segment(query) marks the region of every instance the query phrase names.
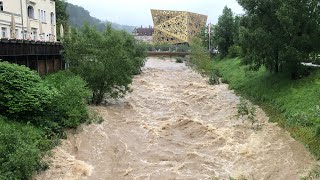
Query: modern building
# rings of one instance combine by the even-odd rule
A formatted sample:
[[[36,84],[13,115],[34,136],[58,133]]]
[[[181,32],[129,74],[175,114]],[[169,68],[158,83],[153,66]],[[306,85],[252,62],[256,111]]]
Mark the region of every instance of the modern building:
[[[132,33],[135,38],[136,39],[140,41],[147,42],[147,43],[151,43],[153,42],[153,38],[154,28],[150,26],[147,28],[143,28],[142,26],[139,28],[135,28],[133,32]]]
[[[56,23],[55,4],[55,0],[0,0],[0,38],[17,39],[40,41],[55,42],[57,38],[56,37]]]
[[[153,18],[154,26],[154,30],[153,39],[154,43],[164,43],[173,44],[190,43],[192,39],[196,34],[200,32],[202,28],[206,25],[207,20],[207,16],[195,13],[184,11],[158,10],[152,9],[151,12]]]

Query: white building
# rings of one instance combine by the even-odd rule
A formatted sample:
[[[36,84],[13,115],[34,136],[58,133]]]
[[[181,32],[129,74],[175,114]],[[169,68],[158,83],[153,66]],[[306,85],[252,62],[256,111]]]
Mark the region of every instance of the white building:
[[[0,0],[0,38],[17,39],[21,39],[39,41],[56,41],[56,27],[55,0]]]

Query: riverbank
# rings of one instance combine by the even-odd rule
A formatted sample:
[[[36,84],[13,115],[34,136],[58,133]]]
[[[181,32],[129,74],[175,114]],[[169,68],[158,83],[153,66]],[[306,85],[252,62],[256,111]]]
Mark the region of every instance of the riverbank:
[[[234,89],[238,94],[247,98],[262,107],[270,118],[270,122],[276,122],[290,133],[292,137],[303,143],[318,160],[320,157],[320,75],[320,70],[313,70],[310,76],[297,80],[293,81],[285,74],[271,74],[262,68],[258,71],[247,71],[245,66],[241,66],[239,59],[225,59],[223,60],[214,60],[213,67],[218,70],[224,82],[229,83],[230,89]]]

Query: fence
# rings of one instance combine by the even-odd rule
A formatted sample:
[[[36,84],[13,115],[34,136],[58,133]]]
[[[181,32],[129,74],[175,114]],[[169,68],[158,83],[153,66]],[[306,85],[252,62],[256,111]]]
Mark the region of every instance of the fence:
[[[33,70],[37,71],[40,75],[44,75],[58,71],[64,69],[64,63],[62,57],[60,53],[63,48],[61,43],[43,42],[24,41],[20,40],[6,40],[2,39],[0,42],[0,57],[3,61],[7,61],[11,63],[15,63],[20,65],[24,65],[28,67]]]

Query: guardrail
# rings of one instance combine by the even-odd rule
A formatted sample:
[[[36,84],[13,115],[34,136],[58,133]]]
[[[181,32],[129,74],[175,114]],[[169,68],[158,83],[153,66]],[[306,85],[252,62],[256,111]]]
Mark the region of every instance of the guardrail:
[[[159,57],[163,56],[168,57],[176,57],[174,56],[184,57],[188,55],[190,55],[190,53],[188,52],[153,52],[149,51],[148,53],[147,51],[147,55],[153,57]]]

